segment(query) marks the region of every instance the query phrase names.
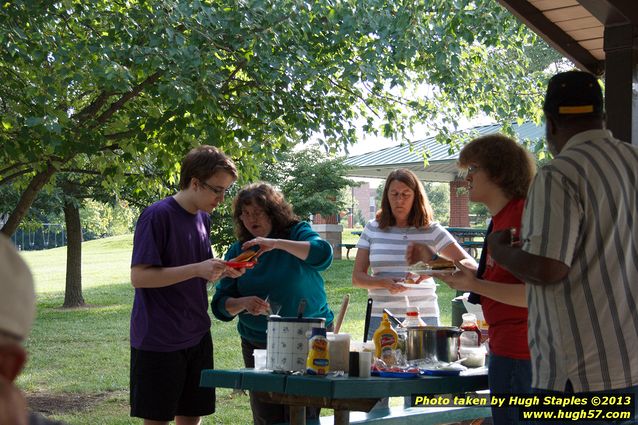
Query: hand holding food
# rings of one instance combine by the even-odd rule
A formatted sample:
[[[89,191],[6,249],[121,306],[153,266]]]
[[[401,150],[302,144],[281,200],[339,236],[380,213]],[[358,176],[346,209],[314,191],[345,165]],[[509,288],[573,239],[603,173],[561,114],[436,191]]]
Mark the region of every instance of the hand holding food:
[[[251,268],[257,263],[257,259],[259,251],[250,250],[246,250],[239,255],[227,261],[226,264],[229,267],[237,269],[242,268],[242,269]]]
[[[422,272],[422,271],[433,270],[443,271],[447,270],[452,271],[456,270],[456,267],[453,261],[441,257],[437,257],[427,261],[420,261],[410,266],[410,270]]]
[[[227,269],[226,264],[223,260],[212,258],[199,263],[197,265],[200,271],[199,270],[198,276],[212,282],[219,280],[226,271]]]
[[[243,252],[229,261],[238,262],[244,262],[251,261],[257,255],[257,251],[252,250],[248,250]]]
[[[453,261],[441,257],[437,257],[432,259],[425,262],[426,267],[433,270],[448,270],[446,269],[454,270],[456,267]]]
[[[443,274],[437,277],[454,289],[465,291],[474,291],[477,283],[476,275],[476,271],[469,267],[466,267],[462,262],[457,263],[458,271],[448,274]]]
[[[245,267],[241,268],[235,268],[228,266],[228,262],[226,265],[226,269],[222,275],[222,277],[227,277],[235,279],[241,276],[245,273],[246,269]]]
[[[402,282],[408,284],[417,284],[422,280],[422,276],[418,274],[410,272],[408,272],[404,278]]]
[[[408,264],[412,264],[430,259],[436,255],[435,251],[427,245],[419,243],[411,242],[408,245],[406,252],[406,260]]]

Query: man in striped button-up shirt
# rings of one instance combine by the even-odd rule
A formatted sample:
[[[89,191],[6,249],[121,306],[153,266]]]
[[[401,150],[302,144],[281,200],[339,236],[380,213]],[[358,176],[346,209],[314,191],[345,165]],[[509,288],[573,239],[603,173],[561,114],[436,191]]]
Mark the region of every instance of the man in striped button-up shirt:
[[[616,139],[605,129],[602,94],[599,83],[593,75],[578,71],[556,74],[550,81],[544,105],[547,143],[555,158],[538,172],[528,195],[522,225],[522,247],[511,247],[509,232],[496,232],[487,239],[494,259],[526,282],[529,311],[528,326],[533,375],[532,388],[565,393],[579,392],[629,393],[638,394],[638,261],[638,149]]]

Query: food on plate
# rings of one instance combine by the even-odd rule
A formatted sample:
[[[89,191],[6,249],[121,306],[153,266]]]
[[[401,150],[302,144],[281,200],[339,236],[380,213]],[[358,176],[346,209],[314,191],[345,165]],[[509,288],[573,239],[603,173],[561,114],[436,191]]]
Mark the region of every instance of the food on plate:
[[[239,269],[240,268],[245,268],[249,269],[254,267],[257,263],[257,257],[258,251],[248,250],[243,252],[235,258],[226,261],[226,265],[230,267]]]
[[[420,275],[414,273],[408,272],[406,276],[403,280],[403,283],[410,284],[417,284],[419,283]]]
[[[426,263],[431,269],[436,270],[450,269],[454,269],[456,268],[453,261],[452,261],[445,259],[439,257],[439,258],[430,261]]]
[[[234,262],[245,262],[253,260],[256,261],[254,258],[257,254],[257,251],[252,250],[248,250],[241,253],[241,254],[236,257],[229,260],[229,261]]]
[[[426,262],[420,261],[411,266],[411,270],[425,270],[429,269],[434,270],[448,270],[448,269],[452,270],[456,268],[453,261],[448,260],[440,257],[436,257],[438,258],[430,260]]]

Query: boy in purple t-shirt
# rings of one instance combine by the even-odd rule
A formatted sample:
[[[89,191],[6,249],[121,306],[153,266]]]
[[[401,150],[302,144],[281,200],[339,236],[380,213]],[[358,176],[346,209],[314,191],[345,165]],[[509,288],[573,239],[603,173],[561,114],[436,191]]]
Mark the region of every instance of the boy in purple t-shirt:
[[[131,350],[130,381],[131,416],[143,418],[145,424],[167,423],[175,419],[178,425],[198,424],[201,416],[212,414],[215,409],[215,390],[199,388],[200,370],[213,368],[213,352],[206,284],[226,276],[238,278],[244,271],[228,268],[222,260],[213,258],[209,240],[210,228],[209,214],[223,201],[225,192],[237,178],[237,171],[233,162],[214,146],[201,146],[190,151],[183,160],[180,173],[179,192],[146,208],[139,217],[135,231],[131,268],[131,281],[135,291],[130,327]]]

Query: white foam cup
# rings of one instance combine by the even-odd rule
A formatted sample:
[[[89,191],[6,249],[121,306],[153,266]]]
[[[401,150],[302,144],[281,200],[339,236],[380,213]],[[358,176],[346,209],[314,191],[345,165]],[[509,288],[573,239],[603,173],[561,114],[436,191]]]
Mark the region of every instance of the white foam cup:
[[[372,352],[365,351],[359,353],[359,377],[366,378],[371,376]]]
[[[265,369],[266,367],[267,354],[267,350],[265,349],[255,349],[253,350],[254,362],[254,369]]]

